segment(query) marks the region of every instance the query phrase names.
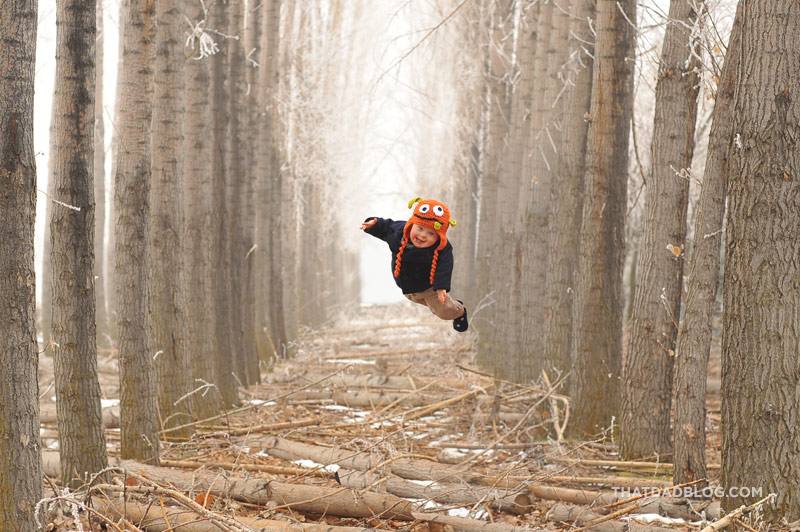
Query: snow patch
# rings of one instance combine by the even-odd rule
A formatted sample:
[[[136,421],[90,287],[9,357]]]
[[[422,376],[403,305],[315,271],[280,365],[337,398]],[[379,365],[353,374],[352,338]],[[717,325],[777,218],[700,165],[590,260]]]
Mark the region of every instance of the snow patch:
[[[377,361],[373,360],[353,359],[337,359],[330,361],[334,364],[341,364],[362,365],[375,365]]]
[[[253,399],[246,401],[246,402],[252,405],[261,406],[273,406],[277,404],[275,401],[270,401],[258,399]]]
[[[318,463],[311,460],[305,459],[300,459],[292,462],[293,463],[305,468],[318,469],[320,468],[332,473],[334,473],[338,471],[340,467],[338,464],[331,464],[326,466]]]
[[[636,514],[622,517],[621,519],[641,521],[647,523],[653,523],[653,522],[671,525],[683,525],[687,524],[685,520],[680,518],[673,518],[667,517],[654,513],[648,513],[644,514]]]
[[[112,407],[119,406],[121,400],[117,399],[101,399],[101,407],[104,408],[108,408]]]

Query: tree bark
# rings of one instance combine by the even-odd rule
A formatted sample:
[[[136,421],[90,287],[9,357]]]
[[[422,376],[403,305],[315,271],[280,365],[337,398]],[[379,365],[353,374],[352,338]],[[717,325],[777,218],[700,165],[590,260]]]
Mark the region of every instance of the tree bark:
[[[521,310],[527,299],[521,288],[523,272],[521,256],[522,251],[521,210],[527,208],[519,199],[521,189],[528,188],[532,123],[536,88],[543,78],[537,78],[536,65],[539,49],[539,22],[540,8],[544,18],[549,17],[551,12],[550,4],[530,3],[521,6],[517,32],[516,69],[514,89],[511,98],[509,146],[507,157],[502,158],[498,202],[495,209],[500,237],[503,243],[498,249],[502,263],[513,265],[498,284],[496,299],[505,303],[502,313],[509,312],[505,318],[497,320],[496,332],[491,341],[498,342],[506,354],[505,372],[514,380],[525,379],[525,368],[528,367],[521,333],[526,324],[528,312]]]
[[[184,97],[184,56],[182,38],[182,20],[180,0],[162,0],[157,3],[156,16],[157,25],[152,135],[153,151],[150,199],[151,210],[148,252],[152,258],[149,271],[151,327],[150,331],[155,359],[159,415],[163,428],[169,428],[190,422],[187,402],[179,400],[191,390],[191,374],[185,370],[191,362],[186,343],[186,318],[181,281],[182,271],[181,251],[183,244],[181,237],[182,218],[181,177],[183,145]],[[187,436],[189,431],[185,431],[175,436]]]
[[[514,13],[512,0],[502,0],[494,3],[491,13],[491,30],[488,34],[489,59],[487,96],[488,122],[485,167],[480,185],[480,212],[478,225],[477,260],[477,277],[478,297],[493,299],[492,293],[500,283],[492,267],[494,257],[500,245],[501,231],[495,217],[500,194],[501,181],[500,176],[501,164],[510,127],[510,113],[511,109],[510,88]],[[480,332],[479,339],[478,359],[481,365],[503,372],[506,362],[496,342],[495,329],[502,314],[495,302],[484,309],[486,315],[483,321],[476,322],[476,326]]]
[[[124,59],[120,77],[119,128],[120,132],[115,192],[115,210],[117,234],[115,253],[118,333],[119,339],[121,428],[121,456],[158,462],[158,423],[156,399],[156,386],[148,327],[148,306],[147,277],[148,273],[147,232],[149,209],[148,197],[151,177],[151,146],[150,133],[152,112],[155,12],[154,0],[125,0],[126,22],[122,37],[124,41]]]
[[[571,28],[567,45],[570,56],[565,69],[567,88],[563,97],[566,101],[563,117],[561,147],[556,178],[557,186],[551,187],[551,220],[549,232],[547,279],[545,297],[548,302],[549,318],[545,323],[544,336],[544,353],[546,358],[562,369],[571,368],[572,328],[572,317],[576,280],[575,276],[579,254],[579,242],[583,203],[583,191],[586,166],[586,143],[589,124],[586,117],[590,110],[592,87],[594,53],[592,24],[595,19],[595,0],[575,0],[570,4]]]
[[[800,133],[797,88],[800,83],[800,63],[787,59],[800,57],[800,40],[794,38],[800,31],[800,7],[797,3],[769,0],[742,3],[741,64],[737,71],[733,111],[734,146],[730,152],[724,292],[722,371],[722,485],[729,490],[722,504],[728,511],[772,493],[777,494],[773,504],[764,507],[765,517],[772,522],[782,517],[791,522],[800,519],[800,397],[797,386],[800,369],[797,355],[800,344],[800,206],[800,151],[797,144]],[[731,487],[761,486],[767,493],[744,496],[730,492]]]
[[[716,305],[720,271],[720,249],[725,211],[730,146],[733,138],[732,126],[734,95],[740,62],[742,18],[737,14],[730,38],[716,96],[704,173],[694,228],[694,240],[689,259],[687,290],[684,312],[677,343],[675,377],[675,417],[673,425],[674,450],[673,455],[675,483],[684,483],[707,477],[705,458],[706,436],[706,385],[712,336],[713,315]]]
[[[97,362],[95,310],[94,243],[94,201],[93,192],[95,109],[95,63],[96,8],[94,3],[77,0],[65,0],[57,5],[56,22],[57,34],[55,94],[53,99],[52,150],[50,155],[55,199],[62,203],[54,203],[50,219],[52,283],[52,329],[55,383],[57,402],[61,479],[64,485],[76,487],[86,482],[89,476],[107,466],[105,439],[102,424]]]
[[[105,165],[105,141],[103,83],[104,39],[103,10],[103,0],[97,0],[96,5],[95,75],[94,114],[94,156],[93,163],[95,215],[94,242],[95,309],[96,335],[101,336],[108,333],[108,317],[106,303],[106,264],[104,259],[105,241],[106,208]]]
[[[38,357],[35,324],[34,234],[36,188],[36,173],[33,143],[33,104],[37,17],[37,3],[31,0],[4,3],[0,12],[0,26],[5,30],[0,44],[0,128],[0,182],[3,188],[0,198],[0,327],[0,424],[0,523],[11,532],[35,531],[34,508],[42,496],[39,433],[37,366]]]
[[[231,334],[231,289],[230,262],[231,244],[228,231],[232,214],[228,209],[227,192],[229,177],[226,173],[225,151],[226,147],[226,131],[228,123],[228,108],[226,102],[225,78],[228,72],[227,48],[235,45],[235,41],[216,36],[222,50],[210,57],[210,120],[211,187],[205,192],[210,196],[212,214],[210,222],[209,244],[212,255],[211,272],[213,311],[214,358],[217,387],[225,407],[238,405],[237,383],[233,372]],[[208,16],[209,26],[223,32],[228,29],[227,3],[208,4]]]
[[[256,376],[249,374],[244,346],[244,316],[246,294],[243,289],[245,257],[250,245],[245,233],[244,203],[247,184],[242,159],[245,151],[240,149],[244,140],[242,135],[244,90],[246,61],[244,39],[237,41],[231,41],[227,49],[227,61],[228,97],[227,102],[228,132],[225,140],[226,184],[226,198],[230,215],[228,227],[229,254],[230,296],[230,356],[232,363],[232,370],[242,385],[248,385],[256,382]],[[228,2],[228,35],[246,35],[244,25],[245,4],[243,0]]]
[[[571,384],[574,411],[570,427],[572,435],[590,435],[611,424],[612,417],[618,414],[623,301],[622,294],[622,269],[625,227],[629,125],[632,112],[632,83],[635,30],[629,21],[636,21],[635,1],[600,0],[597,5],[597,33],[591,105],[591,120],[588,144],[577,290],[573,318],[573,378]]]
[[[280,170],[276,153],[279,133],[277,108],[280,14],[280,0],[267,0],[262,3],[262,42],[259,72],[259,89],[261,97],[260,107],[263,114],[260,117],[258,161],[260,176],[257,192],[258,204],[264,207],[259,210],[258,233],[262,258],[261,305],[263,314],[259,324],[269,335],[274,353],[282,357],[286,338],[281,305],[282,294],[280,278],[281,267],[279,242],[275,242],[275,238],[280,230],[280,216],[275,215],[280,212],[279,198],[280,194]]]
[[[247,372],[251,383],[260,383],[259,357],[257,347],[256,302],[257,297],[256,266],[256,229],[257,218],[254,197],[256,189],[255,185],[258,180],[255,152],[258,135],[258,76],[254,63],[260,57],[258,52],[261,18],[261,7],[248,0],[246,7],[244,41],[246,61],[245,68],[245,79],[246,87],[244,104],[246,111],[242,116],[246,146],[244,156],[245,185],[242,190],[243,197],[242,228],[243,232],[244,252],[239,258],[242,264],[242,304],[243,354],[246,362]]]
[[[637,253],[636,282],[628,329],[628,339],[623,376],[624,381],[622,399],[620,452],[625,459],[670,453],[672,435],[670,420],[675,342],[678,331],[683,280],[688,199],[700,78],[699,19],[702,15],[703,3],[684,0],[671,0],[659,69],[659,75],[656,87],[651,170],[646,183],[642,242]]]

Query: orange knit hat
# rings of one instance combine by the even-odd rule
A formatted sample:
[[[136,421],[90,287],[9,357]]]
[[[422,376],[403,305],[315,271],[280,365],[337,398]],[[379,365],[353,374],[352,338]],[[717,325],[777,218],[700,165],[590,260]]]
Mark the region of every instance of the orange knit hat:
[[[412,215],[406,223],[404,228],[402,241],[397,254],[394,276],[399,278],[402,260],[402,255],[409,241],[411,228],[416,224],[426,227],[436,232],[439,238],[439,243],[434,253],[430,276],[430,283],[433,284],[438,261],[439,252],[446,247],[447,243],[446,233],[448,228],[457,224],[452,220],[449,208],[442,202],[435,200],[417,197],[408,202],[408,208],[413,208],[417,204]]]

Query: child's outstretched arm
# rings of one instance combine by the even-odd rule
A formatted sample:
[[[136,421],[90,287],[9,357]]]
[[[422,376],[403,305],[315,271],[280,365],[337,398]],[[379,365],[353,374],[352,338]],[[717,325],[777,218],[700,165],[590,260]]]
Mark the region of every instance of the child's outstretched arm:
[[[361,230],[386,242],[391,232],[394,221],[390,219],[385,219],[377,217],[368,217],[361,225]]]

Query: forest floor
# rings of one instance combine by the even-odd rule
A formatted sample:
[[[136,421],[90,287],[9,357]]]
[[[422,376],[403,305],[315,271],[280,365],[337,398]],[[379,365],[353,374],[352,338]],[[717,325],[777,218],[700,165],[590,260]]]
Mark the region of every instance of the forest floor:
[[[307,529],[348,530],[342,527],[405,530],[520,530],[524,529],[663,530],[699,530],[719,516],[719,501],[683,499],[658,491],[672,485],[669,457],[649,457],[646,462],[619,462],[612,431],[591,441],[573,442],[560,437],[568,420],[569,400],[548,385],[524,386],[496,380],[476,368],[474,333],[459,334],[418,307],[365,306],[327,329],[305,332],[292,359],[278,363],[259,385],[242,390],[242,406],[214,420],[196,425],[191,440],[163,443],[160,468],[128,462],[120,463],[125,471],[91,495],[91,510],[79,512],[85,531],[105,521],[108,530],[210,530]],[[110,358],[99,363],[110,463],[119,463],[116,366]],[[719,357],[713,357],[709,382],[708,462],[719,465]],[[44,415],[56,405],[43,403],[43,441],[45,474],[57,477],[55,418]],[[48,502],[51,530],[79,529],[72,514],[77,502],[61,491],[62,499]],[[39,372],[44,401],[51,399],[52,366],[44,361]],[[712,482],[719,470],[711,465]]]

